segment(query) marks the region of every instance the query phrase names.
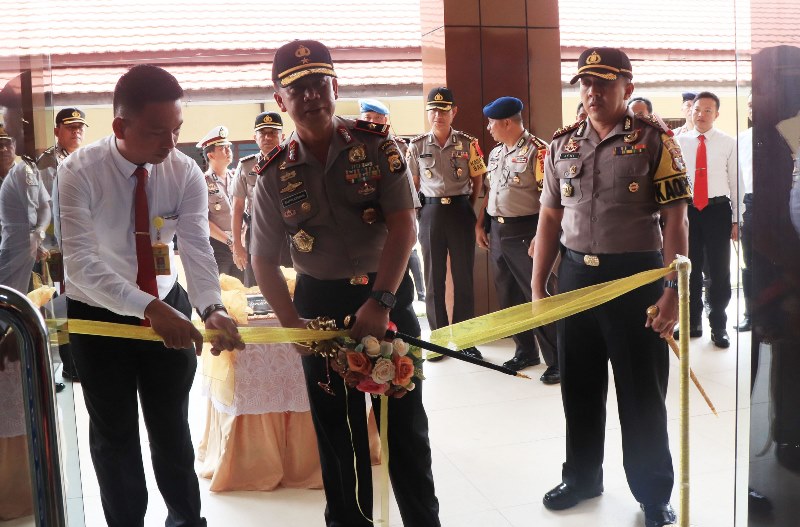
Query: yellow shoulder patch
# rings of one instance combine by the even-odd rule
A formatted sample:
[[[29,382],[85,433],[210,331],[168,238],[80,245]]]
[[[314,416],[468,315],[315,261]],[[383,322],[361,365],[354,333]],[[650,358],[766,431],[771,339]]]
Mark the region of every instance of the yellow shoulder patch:
[[[659,162],[653,177],[656,203],[662,205],[681,200],[691,199],[692,193],[690,182],[686,175],[686,169],[680,148],[675,139],[664,131],[661,135],[662,149]]]

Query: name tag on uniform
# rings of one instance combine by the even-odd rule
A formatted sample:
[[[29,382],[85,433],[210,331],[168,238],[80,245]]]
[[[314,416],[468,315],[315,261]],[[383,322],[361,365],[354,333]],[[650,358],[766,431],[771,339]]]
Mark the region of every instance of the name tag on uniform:
[[[419,158],[424,158],[433,157],[433,154],[431,153],[424,153],[419,155]]]
[[[580,153],[578,152],[568,152],[570,153],[564,152],[566,153],[562,153],[559,155],[559,159],[576,159],[580,157]]]
[[[528,158],[523,156],[519,156],[512,159],[512,162],[517,163],[526,163],[528,162]]]

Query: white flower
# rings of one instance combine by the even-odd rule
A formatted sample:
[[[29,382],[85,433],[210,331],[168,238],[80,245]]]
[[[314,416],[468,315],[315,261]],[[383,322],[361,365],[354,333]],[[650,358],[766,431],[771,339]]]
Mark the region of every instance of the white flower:
[[[391,342],[381,342],[381,351],[380,355],[383,357],[388,358],[392,358],[393,346]]]
[[[397,338],[392,341],[393,351],[399,356],[405,356],[408,352],[408,348],[405,343],[402,339]]]
[[[374,358],[380,356],[381,352],[380,343],[377,338],[371,336],[367,336],[362,339],[361,344],[363,345],[364,351],[369,357]]]
[[[381,358],[376,361],[371,374],[372,379],[377,383],[382,384],[391,381],[395,376],[395,366],[391,359]]]
[[[411,382],[404,388],[409,392],[414,390],[416,386],[415,383]]]

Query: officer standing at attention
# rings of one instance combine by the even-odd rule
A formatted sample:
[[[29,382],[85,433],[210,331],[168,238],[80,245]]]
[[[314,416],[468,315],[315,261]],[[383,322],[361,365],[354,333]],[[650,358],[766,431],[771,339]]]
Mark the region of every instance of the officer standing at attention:
[[[258,153],[241,158],[235,172],[232,194],[233,210],[232,219],[233,259],[238,269],[244,272],[244,286],[249,287],[256,285],[250,262],[250,227],[252,214],[253,190],[255,186],[257,175],[253,170],[260,160],[283,140],[283,123],[280,114],[275,112],[263,112],[256,117],[254,128],[254,139],[259,148]],[[247,229],[244,238],[247,246],[243,245],[242,229]]]
[[[302,318],[332,317],[340,328],[346,315],[357,315],[350,334],[356,340],[368,335],[383,336],[391,319],[406,334],[419,335],[420,328],[412,307],[414,289],[406,267],[415,238],[415,209],[418,204],[407,169],[395,142],[388,135],[388,126],[334,116],[338,85],[329,50],[320,41],[296,40],[279,48],[275,53],[272,75],[277,105],[293,119],[297,130],[258,164],[253,213],[252,258],[254,272],[261,290],[284,327],[306,327]],[[306,354],[302,359],[321,462],[326,500],[325,520],[328,527],[372,527],[372,483],[364,393],[346,388],[340,376],[329,371],[326,358]],[[439,527],[438,505],[433,482],[427,417],[422,404],[422,381],[402,398],[390,398],[388,416],[382,416],[378,405],[374,407],[378,419],[387,418],[391,453],[389,472],[404,525],[419,527]],[[287,236],[291,237],[291,257],[298,274],[293,301],[279,267]]]
[[[419,240],[422,247],[426,285],[426,312],[431,331],[449,325],[445,301],[445,285],[448,254],[450,258],[454,297],[452,324],[474,317],[473,269],[474,263],[476,217],[473,209],[482,185],[482,177],[487,171],[477,139],[453,128],[452,123],[458,111],[452,92],[447,87],[436,87],[428,93],[426,108],[432,131],[412,138],[407,154],[408,165],[416,188],[421,193],[422,208],[419,220]],[[473,346],[461,352],[482,359],[481,353]]]
[[[486,182],[489,188],[478,216],[475,231],[478,245],[490,252],[499,304],[503,309],[531,301],[532,258],[527,250],[534,245],[539,215],[539,200],[544,178],[544,162],[548,145],[525,129],[522,117],[523,101],[513,97],[501,97],[484,107],[483,112],[488,119],[487,130],[499,144],[489,154]],[[516,350],[513,358],[504,363],[506,367],[518,371],[540,363],[536,340],[548,367],[539,380],[547,384],[554,384],[560,381],[557,359],[555,323],[514,335]]]
[[[82,145],[85,129],[88,125],[83,111],[77,108],[71,107],[60,110],[56,115],[54,133],[56,140],[54,145],[44,150],[36,161],[39,170],[48,192],[52,195],[53,191],[53,183],[58,165],[71,153],[78,149]]]
[[[573,83],[580,81],[580,93],[589,118],[556,131],[547,156],[533,271],[533,299],[546,297],[545,284],[558,251],[562,253],[559,277],[560,291],[570,291],[660,267],[688,251],[687,201],[692,197],[680,151],[670,131],[654,116],[640,119],[625,107],[634,89],[631,62],[623,51],[612,48],[592,48],[581,53]],[[562,395],[567,430],[566,454],[561,483],[544,495],[543,504],[550,510],[563,510],[602,494],[608,360],[613,368],[622,436],[624,468],[631,491],[643,510],[646,527],[670,525],[677,521],[669,502],[675,478],[669,449],[665,401],[669,371],[669,356],[666,342],[661,338],[670,335],[678,313],[676,273],[669,273],[667,281],[648,284],[611,301],[557,322]],[[645,311],[652,305],[658,306],[659,314],[649,321]]]
[[[208,190],[208,216],[210,231],[210,241],[220,274],[227,274],[243,281],[244,275],[243,271],[238,268],[233,259],[232,212],[231,193],[233,185],[233,173],[227,168],[232,161],[231,143],[227,138],[229,134],[228,129],[224,126],[216,126],[209,131],[201,141],[195,146],[201,150],[208,163],[208,168],[204,175]]]

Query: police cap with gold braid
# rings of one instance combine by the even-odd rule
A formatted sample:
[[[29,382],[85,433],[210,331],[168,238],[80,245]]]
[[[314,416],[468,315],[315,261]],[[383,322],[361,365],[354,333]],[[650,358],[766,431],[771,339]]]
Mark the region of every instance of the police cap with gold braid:
[[[454,98],[451,90],[445,87],[436,87],[430,91],[427,97],[426,110],[436,109],[446,111],[450,111],[455,104]]]
[[[598,47],[596,48],[590,48],[581,53],[578,62],[578,69],[576,74],[569,83],[574,84],[582,77],[588,75],[611,81],[617,80],[618,76],[622,76],[632,79],[632,66],[628,57],[622,50],[615,48]]]
[[[276,112],[264,112],[259,114],[256,118],[254,126],[254,132],[263,128],[283,129],[282,116]]]
[[[72,107],[68,107],[61,110],[56,114],[55,121],[56,126],[59,126],[63,124],[67,124],[80,123],[89,126],[85,119],[85,113],[80,109]]]
[[[9,135],[5,129],[4,124],[0,122],[0,141],[12,141],[15,139]]]
[[[320,42],[312,40],[296,40],[280,47],[276,52],[273,60],[272,73],[272,81],[284,88],[299,79],[308,75],[319,74],[336,77],[330,52],[328,48]]]

